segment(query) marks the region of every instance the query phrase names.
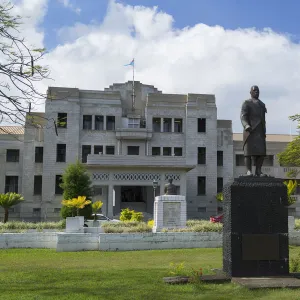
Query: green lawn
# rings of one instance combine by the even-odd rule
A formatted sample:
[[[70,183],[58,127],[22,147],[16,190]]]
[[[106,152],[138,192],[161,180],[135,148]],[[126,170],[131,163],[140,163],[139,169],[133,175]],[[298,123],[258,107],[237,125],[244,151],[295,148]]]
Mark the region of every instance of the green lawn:
[[[186,268],[222,268],[222,249],[190,249],[122,252],[71,252],[57,253],[53,250],[45,249],[9,249],[0,251],[0,299],[28,299],[32,300],[43,299],[128,299],[157,300],[164,299],[171,300],[184,299],[203,299],[207,300],[224,299],[300,299],[300,290],[269,290],[249,291],[231,283],[218,285],[206,284],[169,285],[163,283],[162,278],[168,275],[170,262],[176,263],[185,262]],[[300,252],[300,247],[291,247],[290,255],[294,256]]]

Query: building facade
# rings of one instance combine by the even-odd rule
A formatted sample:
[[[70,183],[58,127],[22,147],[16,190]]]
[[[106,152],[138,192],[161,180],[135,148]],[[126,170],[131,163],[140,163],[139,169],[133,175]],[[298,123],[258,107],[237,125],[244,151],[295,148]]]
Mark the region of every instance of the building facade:
[[[28,116],[25,127],[0,127],[0,162],[2,170],[0,180],[0,192],[14,191],[23,194],[25,202],[11,209],[10,219],[33,220],[58,220],[63,192],[59,186],[62,174],[69,163],[73,163],[78,159],[85,164],[91,176],[94,194],[93,200],[101,199],[104,203],[102,210],[109,217],[119,214],[122,208],[128,207],[152,215],[153,209],[154,195],[163,194],[165,185],[171,177],[179,194],[187,196],[187,218],[206,218],[218,212],[218,205],[215,196],[232,177],[244,173],[240,156],[242,152],[241,136],[237,134],[233,135],[231,120],[217,120],[217,109],[214,95],[194,94],[164,94],[153,86],[135,82],[134,98],[132,94],[132,82],[114,84],[102,91],[84,90],[72,88],[49,87],[44,113],[35,113]],[[283,176],[278,165],[269,166],[274,160],[275,155],[285,147],[288,141],[268,141],[268,158],[265,162],[265,170],[277,176]],[[159,184],[155,191],[153,186],[154,180]]]

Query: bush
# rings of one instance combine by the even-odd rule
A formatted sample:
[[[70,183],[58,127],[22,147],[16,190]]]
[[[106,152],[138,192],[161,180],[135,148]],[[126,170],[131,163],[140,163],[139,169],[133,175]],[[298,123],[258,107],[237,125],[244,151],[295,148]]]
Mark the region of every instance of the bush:
[[[130,221],[142,222],[141,221],[143,220],[143,216],[144,217],[142,212],[135,212],[133,211]]]
[[[300,230],[300,219],[295,219],[295,230]]]
[[[152,230],[146,223],[142,222],[134,222],[129,221],[125,222],[116,223],[110,222],[104,223],[103,222],[102,227],[105,233],[125,233],[144,232],[151,232]]]
[[[147,224],[150,228],[153,228],[154,224],[154,219],[153,221],[152,219],[148,221]]]
[[[65,218],[68,217],[76,216],[77,212],[76,213],[76,208],[66,207],[67,206],[62,206],[60,213],[60,214],[63,219],[67,219]],[[88,219],[92,217],[92,205],[90,204],[86,206],[82,209],[79,209],[79,216],[84,216],[85,219]]]
[[[120,220],[124,222],[129,221],[130,221],[132,216],[133,210],[131,210],[128,208],[124,209],[122,209],[120,216]]]
[[[42,231],[40,230],[47,229],[54,229],[61,230],[65,228],[65,220],[61,220],[63,221],[55,222],[39,222],[37,223],[27,222],[13,221],[5,223],[0,223],[0,231],[2,232],[6,232],[10,230],[19,231],[25,231],[29,229],[36,229]]]
[[[299,254],[296,256],[291,258],[290,261],[290,272],[300,272],[300,254]]]
[[[130,222],[128,221],[135,222],[141,222],[143,219],[143,213],[134,211],[135,210],[131,210],[128,208],[124,209],[122,209],[120,216],[120,220],[124,222]]]

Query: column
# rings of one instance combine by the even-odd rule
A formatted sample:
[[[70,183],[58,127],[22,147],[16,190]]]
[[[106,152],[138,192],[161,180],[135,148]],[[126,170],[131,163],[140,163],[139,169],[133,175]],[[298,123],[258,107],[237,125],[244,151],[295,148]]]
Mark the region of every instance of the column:
[[[107,207],[107,217],[112,218],[113,216],[113,205],[114,189],[112,184],[109,184],[108,188],[108,192]]]
[[[165,131],[163,129],[163,119],[165,118],[161,118],[161,132]]]
[[[171,121],[171,132],[174,132],[174,118],[172,118]]]
[[[95,130],[95,115],[92,115],[92,130]]]
[[[164,195],[164,188],[166,183],[165,182],[165,173],[161,173],[160,187],[160,191],[159,195]],[[158,191],[156,195],[158,196]]]
[[[103,129],[105,132],[106,128],[106,120],[107,116],[105,114],[103,117]]]

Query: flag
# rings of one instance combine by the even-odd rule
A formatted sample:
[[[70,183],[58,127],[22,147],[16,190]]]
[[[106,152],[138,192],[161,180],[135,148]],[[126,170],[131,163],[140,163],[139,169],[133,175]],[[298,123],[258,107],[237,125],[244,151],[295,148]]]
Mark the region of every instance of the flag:
[[[123,65],[126,66],[134,66],[134,59],[132,59],[132,60],[129,64]]]

